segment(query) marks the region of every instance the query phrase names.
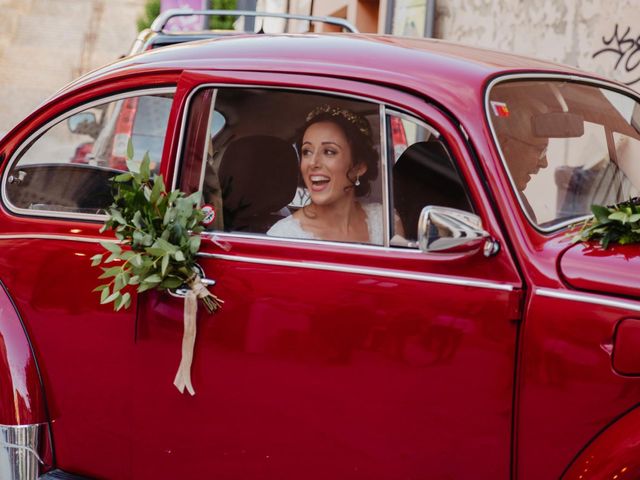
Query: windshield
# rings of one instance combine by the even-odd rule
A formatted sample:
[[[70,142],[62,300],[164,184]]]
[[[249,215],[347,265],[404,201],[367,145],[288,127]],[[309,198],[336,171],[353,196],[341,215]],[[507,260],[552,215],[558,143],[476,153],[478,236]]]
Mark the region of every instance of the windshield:
[[[488,115],[505,162],[513,187],[518,194],[521,205],[528,218],[542,230],[553,230],[591,214],[591,204],[612,205],[637,196],[640,186],[640,108],[635,100],[625,95],[597,86],[553,80],[506,81],[493,87],[489,94]]]

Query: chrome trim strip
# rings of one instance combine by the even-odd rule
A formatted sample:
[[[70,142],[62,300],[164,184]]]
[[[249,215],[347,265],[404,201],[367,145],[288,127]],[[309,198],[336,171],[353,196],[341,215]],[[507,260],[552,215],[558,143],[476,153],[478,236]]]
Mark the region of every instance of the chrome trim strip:
[[[324,240],[301,239],[282,237],[271,237],[264,234],[244,232],[239,233],[216,231],[204,232],[200,234],[203,238],[211,240],[223,240],[226,238],[250,239],[261,240],[274,243],[285,242],[289,244],[293,243],[298,245],[313,246],[315,245],[323,247],[330,246],[353,249],[360,251],[365,250],[369,250],[372,252],[385,253],[400,253],[419,256],[423,259],[425,254],[416,248],[385,247],[380,245],[353,243]]]
[[[515,192],[518,202],[520,208],[531,225],[537,230],[543,233],[549,233],[557,231],[563,228],[580,222],[591,217],[591,215],[586,215],[561,222],[551,227],[542,227],[536,223],[535,219],[530,218],[529,214],[510,174],[501,145],[498,141],[496,132],[490,116],[490,107],[489,102],[490,92],[497,84],[514,80],[562,80],[586,84],[597,87],[607,88],[628,96],[640,104],[640,97],[638,93],[623,85],[592,78],[587,76],[583,77],[575,74],[545,73],[532,73],[523,73],[503,75],[493,79],[488,85],[485,91],[484,108],[485,118],[489,127],[494,143],[500,155],[500,159],[507,174],[513,192]]]
[[[98,243],[102,242],[119,243],[119,240],[99,237],[84,237],[54,234],[0,234],[0,241],[5,240],[11,240],[18,239],[22,240],[27,239],[61,240],[89,243]]]
[[[431,126],[430,126],[422,120],[411,114],[404,113],[400,110],[396,110],[394,106],[389,108],[386,108],[386,112],[388,115],[395,116],[415,124],[423,128],[428,131],[437,139],[441,138],[441,134]]]
[[[0,425],[0,478],[10,480],[34,480],[38,479],[39,469],[38,463],[43,464],[43,460],[39,457],[38,452],[41,424],[12,426]]]
[[[162,87],[160,88],[148,88],[139,90],[129,91],[111,96],[105,97],[80,105],[75,108],[57,116],[43,125],[25,140],[20,145],[14,152],[6,166],[2,178],[1,195],[2,201],[11,212],[22,215],[33,217],[59,218],[75,220],[81,220],[104,221],[107,215],[72,213],[74,212],[60,212],[45,210],[33,210],[20,208],[13,205],[8,198],[6,192],[7,177],[16,162],[20,157],[23,151],[47,131],[54,126],[62,122],[77,113],[90,108],[110,102],[121,100],[127,98],[135,97],[152,94],[175,94],[177,87]]]
[[[473,280],[441,275],[413,273],[387,269],[348,266],[329,263],[267,259],[251,257],[217,254],[199,253],[198,257],[238,262],[289,267],[300,268],[324,271],[331,271],[364,275],[369,275],[425,282],[488,289],[502,291],[514,291],[514,286],[508,284],[504,284],[487,281]]]
[[[380,171],[382,186],[383,216],[383,247],[389,247],[389,240],[391,237],[390,216],[389,212],[390,206],[390,194],[389,173],[390,163],[388,157],[387,127],[386,108],[385,104],[379,104],[379,111],[380,135],[380,153],[379,157],[381,162]]]
[[[593,304],[623,309],[640,312],[640,304],[629,301],[615,299],[605,298],[591,294],[559,291],[545,288],[536,288],[535,293],[540,296],[559,299],[568,300],[584,303]]]

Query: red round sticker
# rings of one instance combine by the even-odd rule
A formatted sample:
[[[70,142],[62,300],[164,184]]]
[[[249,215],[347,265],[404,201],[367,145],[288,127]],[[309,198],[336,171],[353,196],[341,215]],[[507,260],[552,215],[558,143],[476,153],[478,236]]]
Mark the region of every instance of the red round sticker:
[[[207,226],[211,224],[215,221],[216,215],[216,214],[215,210],[213,206],[208,204],[205,204],[201,209],[204,214],[204,217],[201,223]]]

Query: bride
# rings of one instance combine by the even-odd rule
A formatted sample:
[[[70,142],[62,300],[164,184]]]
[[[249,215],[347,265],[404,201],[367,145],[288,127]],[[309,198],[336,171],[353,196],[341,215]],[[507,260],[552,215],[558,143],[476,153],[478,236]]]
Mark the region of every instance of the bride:
[[[301,176],[310,195],[310,203],[273,225],[266,234],[283,237],[378,244],[383,245],[382,216],[382,206],[378,203],[362,203],[357,200],[370,192],[370,182],[376,178],[378,173],[378,156],[373,147],[370,127],[366,119],[346,109],[322,104],[307,115],[299,148]]]

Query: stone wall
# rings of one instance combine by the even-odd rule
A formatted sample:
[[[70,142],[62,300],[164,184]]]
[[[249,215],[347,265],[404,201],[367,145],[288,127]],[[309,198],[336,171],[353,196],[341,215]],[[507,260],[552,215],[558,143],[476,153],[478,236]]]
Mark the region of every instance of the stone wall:
[[[636,0],[584,0],[580,1],[568,0],[436,0],[436,15],[435,34],[437,38],[502,50],[549,60],[577,67],[627,84],[640,91],[640,3]]]
[[[0,103],[2,110],[0,117],[0,137],[38,105],[57,90],[78,76],[106,63],[113,62],[128,51],[136,35],[136,18],[142,13],[144,0],[0,0],[0,66]]]

